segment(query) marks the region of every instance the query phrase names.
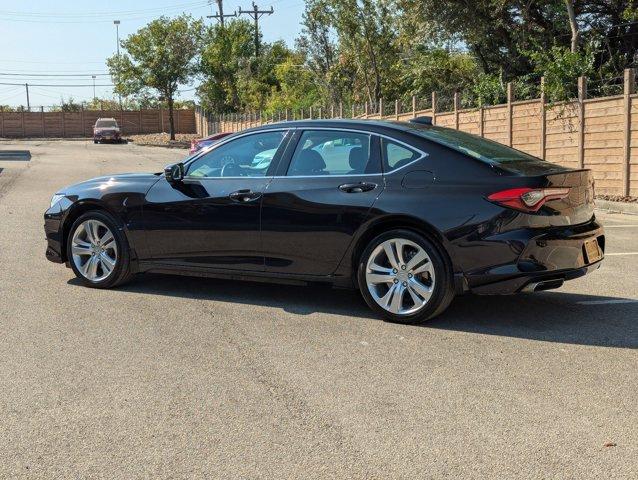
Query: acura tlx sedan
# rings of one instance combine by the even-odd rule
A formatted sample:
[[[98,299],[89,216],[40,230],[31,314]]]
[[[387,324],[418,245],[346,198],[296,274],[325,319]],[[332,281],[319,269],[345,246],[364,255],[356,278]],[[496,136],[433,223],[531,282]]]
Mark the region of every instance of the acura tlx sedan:
[[[45,215],[48,260],[68,265],[85,286],[104,288],[120,285],[137,272],[155,272],[315,285],[321,283],[358,289],[370,307],[389,320],[404,323],[419,323],[443,312],[457,293],[506,294],[553,289],[600,266],[605,244],[603,229],[594,216],[593,185],[591,171],[565,168],[471,134],[432,125],[427,116],[409,122],[318,120],[277,123],[234,134],[159,173],[110,175],[66,187],[55,194]]]

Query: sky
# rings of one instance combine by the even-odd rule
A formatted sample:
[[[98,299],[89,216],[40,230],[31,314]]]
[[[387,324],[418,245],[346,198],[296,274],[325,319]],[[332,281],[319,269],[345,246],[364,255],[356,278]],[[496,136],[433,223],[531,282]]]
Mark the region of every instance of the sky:
[[[32,109],[59,103],[62,95],[65,99],[72,97],[76,101],[89,100],[93,97],[92,74],[96,74],[96,96],[100,98],[113,98],[112,87],[100,85],[111,83],[104,60],[116,52],[116,28],[112,20],[120,19],[119,32],[121,40],[160,15],[175,16],[185,12],[197,17],[204,17],[217,11],[216,1],[211,6],[207,0],[104,0],[100,1],[60,0],[53,1],[33,0],[0,0],[0,105],[26,105],[26,92],[25,83],[29,83],[29,96]],[[304,6],[304,0],[255,0],[260,9],[274,8],[274,14],[260,18],[260,28],[264,41],[284,40],[291,47],[301,30],[300,24]],[[252,8],[252,0],[226,0],[224,4],[224,13],[231,13],[236,10]],[[194,99],[193,90],[181,94],[180,99]],[[70,84],[89,84],[89,87],[61,86]],[[181,87],[187,91],[194,84]],[[215,19],[204,19],[211,23]]]

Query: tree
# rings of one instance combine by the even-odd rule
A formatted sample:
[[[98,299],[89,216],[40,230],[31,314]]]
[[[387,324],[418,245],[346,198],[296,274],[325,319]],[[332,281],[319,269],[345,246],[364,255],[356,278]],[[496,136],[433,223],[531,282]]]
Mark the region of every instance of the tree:
[[[196,70],[196,58],[199,52],[203,25],[201,20],[194,20],[186,14],[172,19],[162,17],[151,22],[121,42],[121,46],[125,49],[126,53],[113,56],[106,61],[115,84],[115,91],[123,95],[139,94],[146,89],[152,89],[158,92],[160,99],[165,99],[168,105],[169,114],[170,136],[171,140],[175,139],[174,119],[173,112],[176,93],[180,84],[188,84]]]
[[[253,50],[253,26],[246,20],[241,19],[228,22],[224,26],[216,25],[207,28],[204,34],[199,70],[204,79],[197,91],[204,108],[221,113],[237,111],[241,108],[238,87],[238,78],[240,70],[244,69],[249,65]]]
[[[277,86],[272,86],[267,105],[267,111],[272,112],[281,111],[289,109],[294,110],[302,108],[307,110],[310,107],[319,105],[325,100],[323,91],[317,84],[317,78],[314,73],[305,64],[303,54],[299,53],[295,53],[290,55],[285,61],[276,65],[274,70]]]

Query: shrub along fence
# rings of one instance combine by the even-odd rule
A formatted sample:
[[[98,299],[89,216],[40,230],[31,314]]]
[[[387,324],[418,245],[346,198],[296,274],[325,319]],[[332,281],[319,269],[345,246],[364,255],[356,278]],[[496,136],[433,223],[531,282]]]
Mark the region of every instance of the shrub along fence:
[[[167,109],[111,110],[84,110],[72,112],[54,112],[46,111],[42,108],[39,112],[0,112],[0,137],[18,138],[23,137],[90,137],[93,133],[93,127],[97,119],[101,117],[115,118],[120,126],[123,135],[169,132],[169,117]],[[193,109],[174,110],[174,124],[176,133],[196,133],[195,114]]]
[[[451,111],[439,111],[436,106],[441,103],[435,91],[428,100],[412,97],[412,105],[407,108],[399,100],[388,104],[382,98],[372,107],[368,104],[346,108],[342,105],[266,115],[256,113],[215,115],[196,107],[195,116],[197,132],[202,135],[225,131],[234,132],[268,123],[293,119],[354,118],[405,120],[422,115],[431,116],[435,125],[463,130],[513,147],[548,161],[569,167],[591,169],[595,178],[597,194],[638,197],[638,102],[634,69],[626,69],[624,75],[624,90],[622,94],[597,98],[587,98],[587,82],[584,77],[578,78],[578,98],[565,102],[549,104],[544,97],[541,79],[540,98],[516,101],[512,84],[507,84],[507,104],[465,109],[460,108],[460,93],[453,94]]]

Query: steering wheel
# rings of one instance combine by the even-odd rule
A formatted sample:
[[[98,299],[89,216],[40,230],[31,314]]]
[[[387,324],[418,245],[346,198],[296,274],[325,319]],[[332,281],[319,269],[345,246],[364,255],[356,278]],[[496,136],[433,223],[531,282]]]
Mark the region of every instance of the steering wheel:
[[[234,163],[226,163],[222,168],[220,174],[221,177],[225,177],[242,176],[242,170],[240,166]]]

